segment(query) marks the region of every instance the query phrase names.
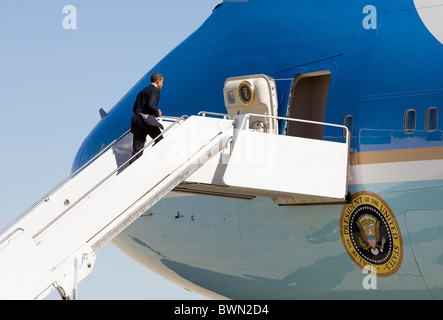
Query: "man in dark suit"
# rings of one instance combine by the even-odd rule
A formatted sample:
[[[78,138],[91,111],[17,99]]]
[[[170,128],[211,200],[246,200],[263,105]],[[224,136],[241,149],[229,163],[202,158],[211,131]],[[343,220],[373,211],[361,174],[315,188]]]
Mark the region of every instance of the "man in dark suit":
[[[147,135],[148,135],[153,139],[157,138],[154,143],[158,143],[163,137],[158,137],[161,133],[162,125],[155,118],[161,116],[161,110],[157,108],[160,98],[160,91],[163,85],[164,77],[158,73],[151,74],[151,84],[145,88],[138,94],[135,102],[133,108],[134,115],[133,115],[131,123],[131,131],[133,134],[133,149],[132,156],[136,155],[141,150],[142,150],[145,144]],[[141,151],[131,162],[131,163],[140,157],[144,153]]]

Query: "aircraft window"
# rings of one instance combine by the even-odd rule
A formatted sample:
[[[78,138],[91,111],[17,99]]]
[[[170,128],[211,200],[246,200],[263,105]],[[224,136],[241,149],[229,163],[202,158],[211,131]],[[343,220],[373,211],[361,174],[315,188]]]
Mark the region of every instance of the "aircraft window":
[[[438,126],[438,109],[435,107],[431,107],[427,109],[426,114],[425,125],[426,131],[431,132],[436,131]]]
[[[342,125],[347,127],[349,131],[350,136],[352,136],[353,124],[353,116],[351,115],[346,115],[343,119]],[[346,136],[346,134],[345,130],[342,130],[342,135],[345,139]]]
[[[416,127],[416,111],[413,109],[409,109],[405,112],[404,117],[404,132],[408,134],[412,134],[415,131]]]

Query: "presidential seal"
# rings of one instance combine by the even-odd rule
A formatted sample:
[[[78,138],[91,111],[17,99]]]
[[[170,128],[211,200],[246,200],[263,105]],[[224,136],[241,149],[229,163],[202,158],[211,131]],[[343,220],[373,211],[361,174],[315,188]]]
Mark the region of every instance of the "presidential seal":
[[[403,247],[400,229],[394,215],[388,205],[378,196],[370,192],[360,192],[352,196],[350,203],[343,208],[340,221],[341,237],[346,250],[353,262],[363,269],[372,266],[376,268],[376,275],[384,277],[393,275],[401,266],[403,255]]]
[[[252,86],[249,82],[245,81],[244,81],[240,83],[238,87],[238,93],[237,91],[240,101],[245,105],[251,105],[254,99],[254,90]]]

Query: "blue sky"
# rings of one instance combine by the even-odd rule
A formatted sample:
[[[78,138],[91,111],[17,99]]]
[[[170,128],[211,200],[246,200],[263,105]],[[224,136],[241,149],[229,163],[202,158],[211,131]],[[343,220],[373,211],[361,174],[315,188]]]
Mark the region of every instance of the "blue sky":
[[[123,95],[163,57],[201,25],[221,0],[164,0],[160,1],[144,0],[39,0],[2,0],[0,7],[0,227],[3,227],[31,205],[60,181],[69,175],[73,159],[82,141],[99,120],[99,109],[109,110]],[[94,272],[79,284],[78,299],[200,299],[204,297],[189,292],[161,278],[139,265],[117,249],[110,243],[98,252]],[[77,10],[77,30],[66,30],[63,26],[63,8],[67,5],[73,5]],[[52,293],[49,299],[59,299],[58,294]]]

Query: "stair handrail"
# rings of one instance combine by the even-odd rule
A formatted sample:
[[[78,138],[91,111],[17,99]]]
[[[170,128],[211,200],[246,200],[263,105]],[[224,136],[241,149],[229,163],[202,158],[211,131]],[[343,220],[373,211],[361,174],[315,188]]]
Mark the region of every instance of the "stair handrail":
[[[85,169],[92,163],[106,152],[116,144],[128,136],[132,129],[128,129],[122,134],[117,138],[110,143],[93,157],[74,172],[64,179],[43,196],[39,199],[27,209],[12,221],[0,230],[0,236],[8,230],[8,229],[19,221],[40,204],[44,201],[49,201],[51,195],[58,190],[69,181]],[[159,137],[178,122],[189,116],[185,115],[179,118],[169,118],[163,117],[168,120],[175,119],[175,122],[166,130],[161,133]],[[125,163],[116,170],[119,170]],[[141,150],[143,150],[149,146],[147,146]],[[131,158],[128,162],[132,159]]]
[[[119,166],[84,194],[74,202],[67,208],[53,219],[45,226],[41,230],[34,234],[32,238],[35,239],[53,224],[59,219],[72,209],[85,198],[115,174],[128,164],[143,151],[154,143],[158,138],[162,136],[166,133],[173,127],[177,124],[189,117],[187,115],[183,115],[168,127],[164,130],[156,137],[150,141],[140,150],[135,154],[131,156],[128,160]]]
[[[251,116],[258,117],[268,118],[272,119],[290,121],[299,122],[318,125],[325,126],[340,128],[346,132],[346,144],[349,144],[350,137],[349,136],[349,128],[343,125],[334,124],[315,121],[309,120],[300,119],[283,117],[278,116],[274,116],[259,114],[247,113],[249,114],[246,114],[241,123],[240,130],[245,130],[245,128],[246,120],[250,118]]]
[[[7,229],[20,220],[25,216],[43,201],[49,201],[49,196],[51,195],[61,187],[75,176],[82,171],[98,158],[110,148],[129,134],[130,130],[129,129],[123,133],[123,134],[113,141],[106,147],[104,148],[92,158],[78,169],[63,180],[38,200],[22,213],[12,221],[5,227],[0,230],[0,235],[4,233]]]
[[[206,117],[206,115],[215,116],[219,116],[224,118],[222,119],[231,119],[231,116],[228,114],[219,113],[207,111],[200,111],[198,114],[198,116]]]

